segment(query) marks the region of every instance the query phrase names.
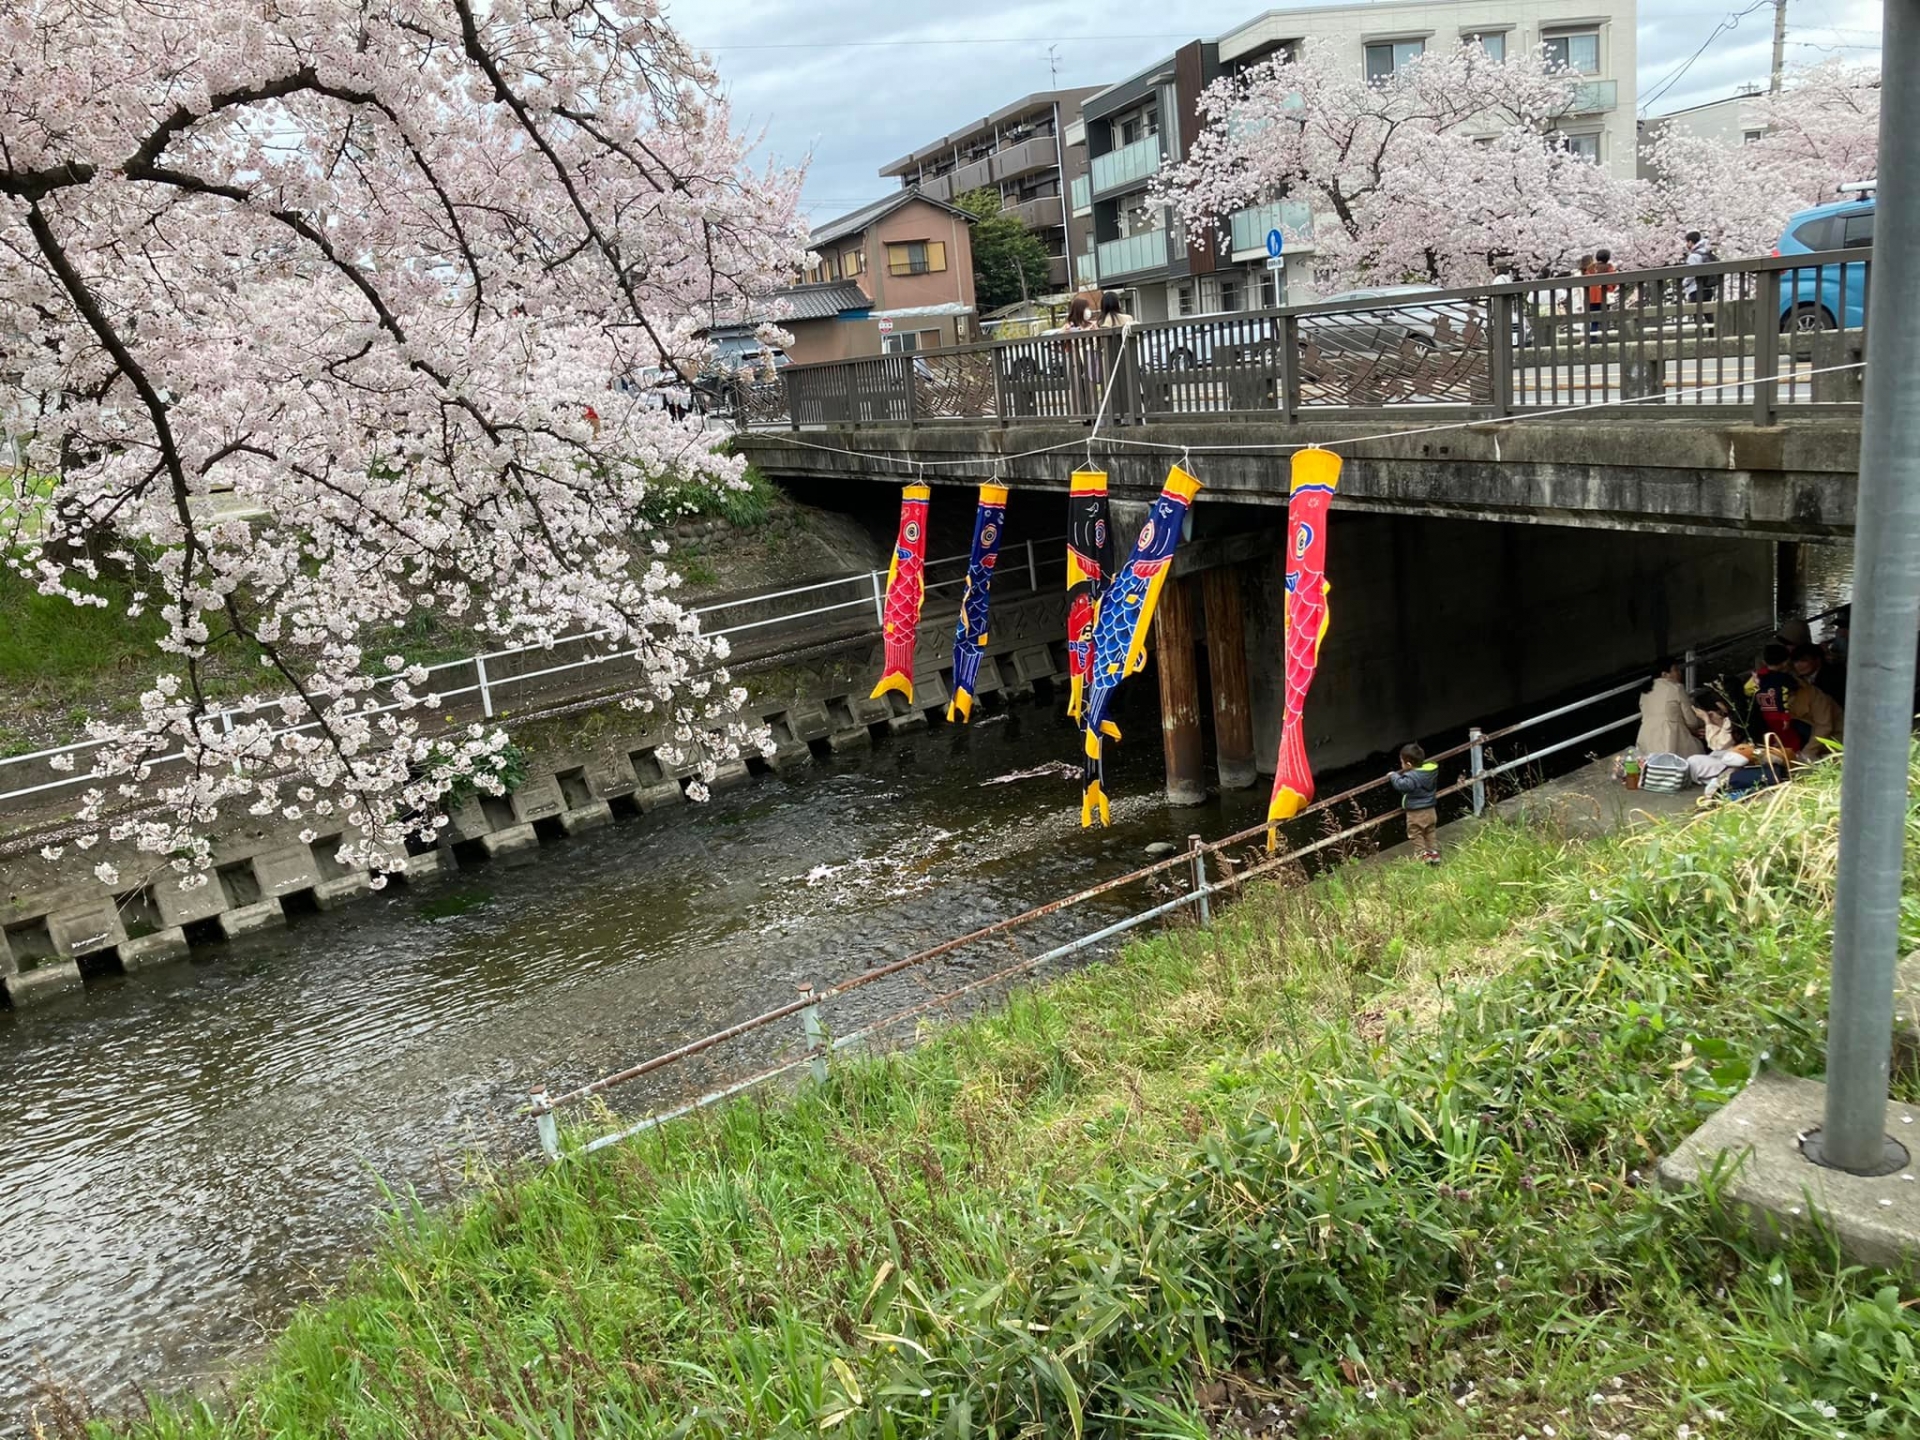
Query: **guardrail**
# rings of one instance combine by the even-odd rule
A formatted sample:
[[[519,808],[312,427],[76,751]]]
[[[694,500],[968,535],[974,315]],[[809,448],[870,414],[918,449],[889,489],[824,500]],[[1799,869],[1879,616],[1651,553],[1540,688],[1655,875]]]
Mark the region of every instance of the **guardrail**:
[[[605,631],[557,638],[552,644],[511,647],[427,667],[428,682],[414,691],[435,700],[435,713],[460,700],[481,719],[496,719],[506,697],[522,695],[536,686],[549,698],[575,698],[607,689],[606,667],[636,657],[638,649],[624,649],[555,664],[514,669],[514,662],[572,647],[585,649],[607,638]],[[804,625],[816,629],[822,620],[870,612],[872,620],[854,633],[876,631],[883,625],[886,571],[870,570],[818,582],[690,607],[702,619],[837,590],[850,597],[744,620],[705,632],[712,638],[759,640],[778,627]],[[995,585],[1003,597],[1024,578],[1028,594],[1040,592],[1042,568],[1065,570],[1065,535],[1027,541],[1003,551]],[[92,739],[0,759],[0,786],[32,764],[58,771],[106,742]],[[0,789],[0,807],[97,782],[101,777],[88,771]],[[257,712],[279,709],[284,698],[267,698],[210,713],[199,723],[228,732]],[[964,587],[969,556],[960,554],[927,561],[928,576],[958,566],[958,574],[927,581],[928,596]],[[146,761],[150,765],[178,763],[185,752],[175,752]],[[276,728],[274,734],[305,732],[318,722]],[[397,704],[371,707],[363,713],[375,715],[407,708]],[[437,685],[435,676],[454,683]]]
[[[1387,787],[1384,776],[1318,801],[1279,828],[1264,822],[1211,842],[1192,834],[1186,851],[874,968],[820,990],[803,983],[796,998],[627,1068],[555,1095],[543,1087],[532,1092],[528,1106],[543,1154],[551,1161],[595,1151],[804,1067],[823,1080],[832,1054],[862,1043],[903,1023],[1186,909],[1207,924],[1216,897],[1237,896],[1245,883],[1298,866],[1305,860],[1365,835],[1402,813],[1392,807],[1299,845],[1288,845],[1262,860],[1236,868],[1230,849],[1282,834],[1302,835],[1312,823]],[[849,1031],[835,1036],[823,1020],[822,1007],[868,987],[1073,910],[1123,888],[1182,878],[1186,889],[1170,898]],[[803,1051],[567,1150],[563,1147],[558,1112],[798,1016]],[[1497,744],[1602,707],[1645,688],[1643,675],[1491,731],[1471,726],[1464,741],[1428,757],[1435,763],[1467,758],[1467,774],[1438,792],[1441,799],[1465,795],[1474,816],[1490,807],[1490,783],[1640,722],[1638,710],[1554,739],[1490,766],[1489,750]],[[1762,641],[1775,632],[1769,626],[1720,638],[1684,654],[1690,686],[1700,665]],[[1811,623],[1837,612],[1827,611],[1807,618]],[[1210,859],[1222,878],[1210,879]]]
[[[1345,301],[1133,325],[1127,332],[1083,332],[784,369],[779,384],[757,387],[741,418],[750,428],[930,425],[958,422],[1085,421],[1096,415],[1106,377],[1119,368],[1109,418],[1137,424],[1205,416],[1299,418],[1418,414],[1422,419],[1503,417],[1605,404],[1743,413],[1768,426],[1782,413],[1858,406],[1863,372],[1869,252],[1844,250],[1594,276],[1570,276],[1457,290],[1416,290]]]

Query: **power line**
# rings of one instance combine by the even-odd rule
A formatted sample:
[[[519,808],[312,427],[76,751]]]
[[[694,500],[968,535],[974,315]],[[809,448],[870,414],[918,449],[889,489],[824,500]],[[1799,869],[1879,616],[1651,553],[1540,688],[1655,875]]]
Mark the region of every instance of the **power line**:
[[[1688,59],[1644,97],[1638,108],[1643,115],[1646,109],[1683,77],[1721,34],[1734,30],[1742,18],[1774,3],[1774,0],[1755,0],[1745,9],[1734,13],[1722,20]]]

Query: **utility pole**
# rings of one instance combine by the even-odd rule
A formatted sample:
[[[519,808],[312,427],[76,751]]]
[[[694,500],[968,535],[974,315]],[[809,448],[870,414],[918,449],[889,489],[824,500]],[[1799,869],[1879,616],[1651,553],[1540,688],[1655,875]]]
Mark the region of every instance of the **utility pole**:
[[[1058,71],[1059,65],[1057,44],[1050,43],[1048,47],[1048,55],[1050,66],[1052,82],[1050,88],[1058,90]]]
[[[1905,1152],[1885,1133],[1915,686],[1916,634],[1920,629],[1920,148],[1909,142],[1920,126],[1920,87],[1900,83],[1883,89],[1878,209],[1888,211],[1871,284],[1856,514],[1855,585],[1834,931],[1824,1126],[1803,1141],[1809,1159],[1854,1174],[1884,1174],[1905,1164]],[[1911,76],[1920,65],[1920,0],[1885,0],[1883,49],[1885,74]]]
[[[1783,86],[1786,33],[1787,0],[1774,0],[1774,24],[1770,94],[1777,95],[1781,93]]]

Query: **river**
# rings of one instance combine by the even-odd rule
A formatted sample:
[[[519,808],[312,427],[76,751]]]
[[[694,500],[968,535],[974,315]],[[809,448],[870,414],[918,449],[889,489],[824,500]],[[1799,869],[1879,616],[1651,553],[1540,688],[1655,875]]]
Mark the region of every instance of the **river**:
[[[571,1086],[792,998],[799,981],[826,984],[1141,864],[1148,842],[1257,823],[1265,795],[1249,791],[1197,811],[1165,806],[1155,711],[1136,703],[1128,742],[1109,763],[1114,828],[1080,831],[1077,782],[1055,775],[999,784],[985,782],[1074,753],[1066,719],[1040,705],[1016,705],[963,733],[940,727],[759,779],[716,797],[545,847],[519,863],[494,863],[213,950],[185,964],[93,984],[83,997],[43,1009],[0,1013],[0,1416],[21,1411],[44,1374],[78,1386],[98,1405],[127,1404],[135,1387],[190,1388],[224,1372],[370,1247],[385,1185],[414,1188],[429,1205],[452,1198],[469,1157],[523,1154],[533,1141],[530,1121],[513,1113],[535,1085]],[[924,976],[873,985],[833,1011],[835,1029],[893,1012],[928,992]],[[737,1048],[714,1066],[675,1075],[653,1094],[679,1095],[754,1055]],[[1136,891],[1094,908],[1111,916],[1139,907]],[[963,960],[942,971],[949,990],[969,972]]]

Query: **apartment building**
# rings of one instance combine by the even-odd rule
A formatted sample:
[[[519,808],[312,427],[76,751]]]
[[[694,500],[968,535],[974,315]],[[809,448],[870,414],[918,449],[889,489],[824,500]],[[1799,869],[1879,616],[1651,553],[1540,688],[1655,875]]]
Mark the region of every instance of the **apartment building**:
[[[1198,97],[1209,83],[1309,43],[1332,48],[1362,75],[1378,79],[1431,48],[1475,41],[1497,57],[1537,46],[1583,76],[1576,111],[1559,125],[1569,148],[1627,178],[1636,173],[1635,0],[1390,0],[1270,10],[1212,41],[1193,41],[1155,65],[1081,102],[1088,176],[1069,185],[1070,216],[1087,221],[1091,232],[1073,253],[1077,284],[1126,291],[1135,316],[1152,320],[1300,302],[1312,295],[1312,244],[1293,245],[1282,270],[1267,265],[1266,236],[1274,227],[1311,237],[1312,215],[1303,203],[1282,198],[1221,217],[1216,244],[1190,246],[1171,210],[1149,200],[1148,189],[1159,170],[1184,158],[1199,130]]]
[[[972,124],[921,147],[882,169],[880,174],[937,201],[950,202],[971,191],[987,188],[999,193],[1003,210],[1016,216],[1041,239],[1052,261],[1050,281],[1057,290],[1070,285],[1069,257],[1079,249],[1074,232],[1086,229],[1067,214],[1066,195],[1073,178],[1084,173],[1085,155],[1071,156],[1062,138],[1079,122],[1081,101],[1100,90],[1098,86],[1035,92]]]

